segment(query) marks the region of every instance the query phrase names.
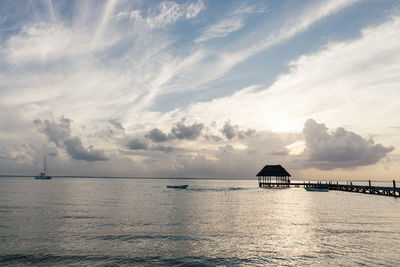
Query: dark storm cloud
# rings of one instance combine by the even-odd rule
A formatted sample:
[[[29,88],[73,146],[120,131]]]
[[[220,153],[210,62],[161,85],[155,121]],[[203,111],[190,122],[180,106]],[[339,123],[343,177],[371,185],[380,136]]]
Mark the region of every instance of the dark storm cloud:
[[[182,120],[182,122],[177,123],[171,130],[170,136],[173,138],[190,140],[194,140],[198,138],[201,134],[202,131],[204,127],[204,124],[200,123],[195,123],[190,126],[187,126],[183,124],[184,120]]]
[[[129,149],[134,150],[145,150],[149,147],[148,146],[145,140],[137,139],[139,138],[135,138],[130,140],[129,140],[126,145]]]
[[[160,130],[156,128],[155,128],[149,132],[146,136],[154,142],[164,142],[168,140],[169,139],[167,134],[164,133]]]
[[[79,137],[71,137],[73,138],[66,139],[64,142],[66,149],[66,150],[70,156],[74,159],[78,160],[93,161],[104,161],[109,159],[105,156],[105,155],[104,151],[92,149],[92,148],[87,149],[83,146],[82,142]]]
[[[237,136],[238,138],[242,139],[248,136],[254,135],[255,134],[255,130],[253,129],[249,129],[246,131],[239,130],[239,126],[235,125],[234,126],[228,121],[227,120],[221,130],[222,134],[228,139],[230,140]]]
[[[337,168],[349,168],[370,165],[376,163],[383,158],[390,152],[394,150],[394,146],[386,147],[381,144],[375,144],[373,140],[369,139],[365,139],[359,135],[352,132],[348,131],[341,127],[336,129],[336,131],[332,133],[328,133],[328,129],[324,124],[320,124],[310,118],[305,124],[303,131],[306,146],[305,153],[307,157],[307,166],[318,168],[318,169],[329,170]]]
[[[118,121],[114,119],[110,119],[109,122],[109,123],[115,127],[115,128],[120,130],[124,130],[124,128],[122,124]]]
[[[87,149],[84,147],[80,138],[76,136],[71,138],[71,132],[70,127],[72,120],[61,116],[57,123],[57,121],[42,120],[38,118],[33,121],[33,122],[41,133],[45,134],[48,137],[49,141],[55,143],[57,147],[65,148],[67,152],[72,158],[77,160],[94,161],[103,161],[109,159],[105,156],[105,152],[101,150],[96,150],[91,148]]]
[[[71,132],[70,129],[71,120],[62,116],[61,117],[58,122],[56,121],[50,122],[52,121],[46,120],[43,121],[38,118],[33,121],[36,126],[40,132],[44,134],[48,137],[49,141],[53,142],[59,147],[63,146],[63,142],[66,138],[70,137]]]

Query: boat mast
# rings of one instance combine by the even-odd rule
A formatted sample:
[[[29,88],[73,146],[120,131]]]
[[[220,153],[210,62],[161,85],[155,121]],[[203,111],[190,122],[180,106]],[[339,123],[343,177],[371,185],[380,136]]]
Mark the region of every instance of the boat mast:
[[[44,170],[43,171],[45,175],[46,173],[46,153],[44,156]]]

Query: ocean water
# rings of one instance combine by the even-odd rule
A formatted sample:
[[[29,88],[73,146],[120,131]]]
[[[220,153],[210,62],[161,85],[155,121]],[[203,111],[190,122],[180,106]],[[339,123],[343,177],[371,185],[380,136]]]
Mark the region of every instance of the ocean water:
[[[259,189],[256,181],[196,180],[160,180],[59,178],[46,181],[35,180],[30,178],[2,178],[0,182],[0,266],[227,266],[400,266],[400,198],[333,191],[328,193],[308,192],[301,188],[281,189]],[[171,184],[188,184],[189,188],[185,190],[165,188]]]

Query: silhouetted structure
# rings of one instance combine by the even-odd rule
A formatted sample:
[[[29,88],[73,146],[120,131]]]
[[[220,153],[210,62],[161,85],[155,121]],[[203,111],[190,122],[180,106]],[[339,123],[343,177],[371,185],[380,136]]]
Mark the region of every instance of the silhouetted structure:
[[[259,184],[259,187],[289,187],[291,175],[280,165],[266,165],[257,175],[258,180]]]
[[[393,180],[393,187],[387,186],[371,186],[371,180],[368,181],[368,185],[353,185],[352,181],[348,182],[342,184],[337,181],[336,182],[332,181],[297,181],[291,182],[290,179],[291,175],[280,165],[266,165],[257,175],[259,187],[266,188],[288,188],[292,186],[297,187],[303,187],[311,191],[323,191],[320,189],[326,189],[326,191],[334,190],[341,191],[388,196],[400,197],[400,188],[396,186],[396,182],[397,181]]]

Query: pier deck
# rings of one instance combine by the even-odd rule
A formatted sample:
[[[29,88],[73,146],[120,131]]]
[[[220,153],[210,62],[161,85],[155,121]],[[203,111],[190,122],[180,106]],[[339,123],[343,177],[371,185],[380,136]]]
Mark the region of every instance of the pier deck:
[[[323,188],[327,188],[330,190],[334,190],[350,192],[369,194],[381,195],[397,197],[400,197],[400,188],[397,188],[394,180],[393,183],[393,187],[372,186],[370,180],[368,185],[353,185],[351,182],[346,184],[342,184],[330,182],[292,182],[288,183],[276,182],[259,182],[259,187],[265,188],[274,187],[304,187]]]

